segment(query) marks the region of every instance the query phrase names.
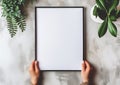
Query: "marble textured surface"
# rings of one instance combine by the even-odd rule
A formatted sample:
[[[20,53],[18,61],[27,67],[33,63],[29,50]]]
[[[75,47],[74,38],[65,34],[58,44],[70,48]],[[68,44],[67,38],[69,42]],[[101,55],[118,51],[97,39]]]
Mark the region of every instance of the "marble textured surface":
[[[116,23],[118,30],[118,37],[116,38],[112,37],[107,31],[107,33],[104,37],[100,38],[97,36],[99,23],[92,21],[90,17],[90,13],[91,7],[95,4],[95,0],[38,0],[37,3],[32,4],[34,5],[30,5],[27,7],[28,15],[29,15],[27,19],[26,18],[27,24],[26,31],[22,33],[19,29],[17,34],[14,38],[10,38],[10,36],[7,29],[7,26],[5,18],[1,17],[0,18],[0,85],[30,85],[30,77],[28,72],[28,68],[31,62],[34,58],[35,49],[34,48],[35,41],[34,40],[34,29],[35,31],[34,24],[34,7],[37,6],[84,6],[86,9],[86,40],[87,38],[86,47],[87,47],[86,51],[87,59],[94,67],[93,73],[91,78],[90,76],[90,78],[93,83],[92,85],[119,85],[120,83],[120,28],[120,24]],[[43,81],[43,85],[79,85],[82,81],[80,73],[75,71],[70,72],[64,71],[66,72],[58,72],[53,71],[49,72],[43,72],[43,77],[44,77]],[[2,11],[0,6],[0,17],[1,15],[1,11]]]

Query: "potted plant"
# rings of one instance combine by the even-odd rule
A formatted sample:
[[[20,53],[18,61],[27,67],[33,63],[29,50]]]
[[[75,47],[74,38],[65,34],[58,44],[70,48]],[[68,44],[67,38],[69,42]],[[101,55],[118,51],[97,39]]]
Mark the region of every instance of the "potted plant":
[[[26,23],[25,21],[26,15],[24,11],[24,9],[26,5],[27,2],[28,4],[28,1],[32,2],[35,0],[0,0],[0,4],[2,7],[2,12],[3,10],[2,15],[2,16],[6,18],[9,32],[11,36],[11,37],[15,36],[15,35],[17,31],[19,27],[23,33],[24,29],[25,31]]]
[[[116,37],[117,35],[117,28],[114,23],[114,21],[116,21],[120,16],[120,10],[117,9],[118,3],[119,5],[119,0],[96,0],[96,6],[95,4],[93,11],[93,15],[97,18],[98,16],[101,20],[102,19],[103,22],[101,24],[98,31],[98,36],[100,37],[104,36],[108,29],[109,31],[110,32],[112,36]]]

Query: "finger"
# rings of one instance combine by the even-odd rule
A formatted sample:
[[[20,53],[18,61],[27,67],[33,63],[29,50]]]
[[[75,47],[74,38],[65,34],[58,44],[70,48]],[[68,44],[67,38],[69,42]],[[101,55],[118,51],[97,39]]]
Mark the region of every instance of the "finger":
[[[36,73],[40,73],[39,72],[40,68],[39,70],[39,65],[38,61],[35,61],[35,69]]]
[[[90,69],[90,65],[86,60],[85,62],[86,66],[86,70],[89,71]]]
[[[34,69],[34,61],[32,61],[31,66],[30,64],[29,71],[35,70]]]
[[[35,66],[34,68],[35,62],[36,61],[32,61],[31,66],[30,64],[29,71],[31,75],[33,75],[35,71]]]
[[[82,71],[85,71],[85,62],[83,60],[82,67]]]

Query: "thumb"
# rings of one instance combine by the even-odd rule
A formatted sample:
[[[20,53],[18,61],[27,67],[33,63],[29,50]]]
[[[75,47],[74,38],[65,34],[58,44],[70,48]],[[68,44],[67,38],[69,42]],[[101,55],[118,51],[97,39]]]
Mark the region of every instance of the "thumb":
[[[39,65],[38,61],[35,61],[35,70],[38,74],[39,70]]]
[[[84,73],[85,69],[85,62],[83,60],[82,66],[82,70]]]

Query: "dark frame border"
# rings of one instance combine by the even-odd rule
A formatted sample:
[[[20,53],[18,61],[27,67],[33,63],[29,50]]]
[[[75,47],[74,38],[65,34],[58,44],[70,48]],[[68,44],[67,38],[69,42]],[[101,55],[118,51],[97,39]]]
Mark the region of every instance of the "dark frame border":
[[[85,27],[85,19],[84,21],[85,17],[84,19],[85,15],[85,8],[82,6],[36,6],[35,9],[35,60],[37,60],[37,8],[82,8],[83,10],[83,60],[87,59],[86,58],[86,38],[85,35],[86,37],[85,33],[86,35],[85,30],[86,32]],[[80,70],[41,70],[44,71],[82,71]]]

